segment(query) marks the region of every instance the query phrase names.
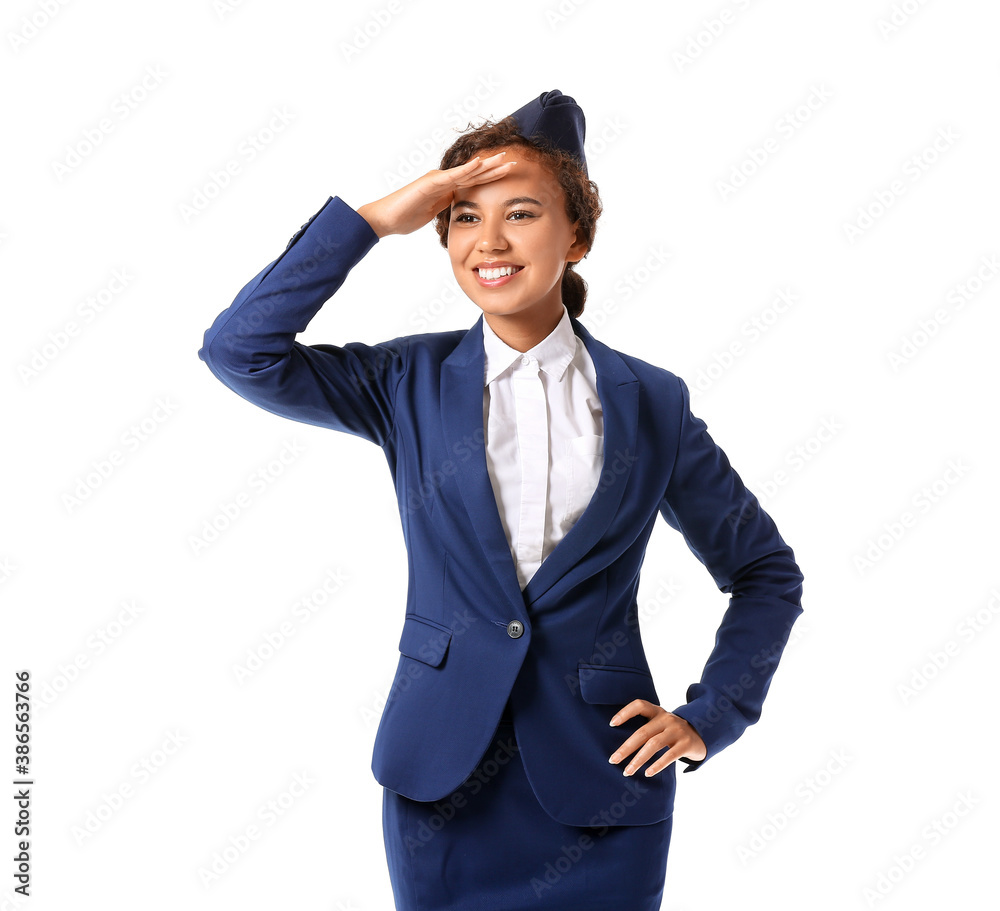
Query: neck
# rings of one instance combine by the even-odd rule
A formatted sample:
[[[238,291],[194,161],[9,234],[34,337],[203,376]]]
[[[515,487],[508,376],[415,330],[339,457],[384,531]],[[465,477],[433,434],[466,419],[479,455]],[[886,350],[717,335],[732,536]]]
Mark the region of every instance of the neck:
[[[541,314],[527,313],[508,315],[491,314],[484,312],[484,318],[498,337],[511,348],[523,353],[532,348],[544,339],[555,329],[562,317],[563,307],[561,301],[558,310]]]

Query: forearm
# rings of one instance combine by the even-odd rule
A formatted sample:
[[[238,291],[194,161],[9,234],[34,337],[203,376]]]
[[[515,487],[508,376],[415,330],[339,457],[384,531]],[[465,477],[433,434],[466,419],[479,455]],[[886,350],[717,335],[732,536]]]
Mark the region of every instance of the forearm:
[[[322,208],[291,240],[283,253],[246,284],[229,307],[220,314],[206,333],[199,356],[221,380],[229,385],[238,384],[289,357],[296,334],[304,330],[314,315],[340,287],[350,271],[379,240],[367,222],[338,197],[330,197]]]
[[[360,343],[305,345],[295,340],[322,306],[339,289],[350,271],[379,240],[369,223],[338,197],[332,197],[291,239],[284,252],[244,286],[229,308],[220,314],[206,334],[199,356],[222,382],[246,400],[283,417],[357,435],[381,446],[388,440],[394,422],[395,390],[405,369],[404,338],[375,345]]]
[[[677,455],[671,478],[660,509],[667,523],[682,532],[689,547],[710,572],[718,588],[732,596],[700,681],[687,689],[687,703],[674,711],[698,731],[708,750],[706,760],[736,740],[760,715],[762,703],[795,619],[801,614],[802,573],[775,525],[707,432],[705,422],[690,413],[687,387],[681,381]],[[701,763],[693,763],[684,771],[691,771]]]
[[[690,686],[685,695],[686,703],[673,711],[693,726],[705,742],[708,750],[705,761],[738,739],[748,726],[758,721],[767,692],[794,623],[801,613],[802,575],[789,548],[784,545],[751,566],[732,585],[730,602],[717,633],[715,645],[705,665],[700,681]],[[685,771],[693,771],[700,763],[689,763]]]

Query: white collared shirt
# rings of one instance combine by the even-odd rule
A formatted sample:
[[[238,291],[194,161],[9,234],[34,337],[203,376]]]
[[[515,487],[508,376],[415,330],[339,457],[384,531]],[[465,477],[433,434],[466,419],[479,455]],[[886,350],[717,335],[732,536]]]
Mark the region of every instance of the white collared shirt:
[[[603,464],[603,412],[597,389],[596,369],[585,345],[573,330],[565,304],[561,319],[550,335],[523,354],[502,342],[483,317],[482,325],[485,356],[484,407],[487,464],[501,520],[506,533],[522,590],[547,556],[583,513],[597,488]]]

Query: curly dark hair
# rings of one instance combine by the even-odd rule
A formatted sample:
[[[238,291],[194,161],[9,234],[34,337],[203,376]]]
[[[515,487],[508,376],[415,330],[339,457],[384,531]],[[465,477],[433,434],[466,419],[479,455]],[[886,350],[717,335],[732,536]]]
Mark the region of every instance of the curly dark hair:
[[[513,118],[508,116],[496,122],[488,120],[476,128],[470,123],[466,129],[471,131],[463,134],[444,152],[439,168],[444,169],[458,166],[485,152],[506,146],[519,146],[526,150],[525,157],[537,161],[548,169],[557,180],[564,193],[566,213],[571,223],[579,220],[577,238],[587,244],[589,254],[602,210],[597,184],[590,180],[578,162],[570,153],[535,140],[530,140],[521,135]],[[561,287],[562,300],[571,316],[577,318],[583,313],[587,294],[587,284],[575,270],[576,263],[568,263],[563,275]],[[442,211],[435,217],[435,226],[441,245],[447,249],[451,207]]]

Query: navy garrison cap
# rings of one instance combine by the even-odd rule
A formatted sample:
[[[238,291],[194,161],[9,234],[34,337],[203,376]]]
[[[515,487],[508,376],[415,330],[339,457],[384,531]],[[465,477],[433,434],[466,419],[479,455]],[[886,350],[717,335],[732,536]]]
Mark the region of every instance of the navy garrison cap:
[[[586,175],[587,167],[584,150],[585,130],[585,119],[583,111],[573,98],[555,89],[543,93],[510,115],[518,126],[518,132],[526,138],[538,140],[570,153],[577,159]]]

